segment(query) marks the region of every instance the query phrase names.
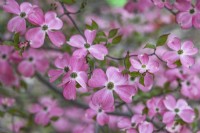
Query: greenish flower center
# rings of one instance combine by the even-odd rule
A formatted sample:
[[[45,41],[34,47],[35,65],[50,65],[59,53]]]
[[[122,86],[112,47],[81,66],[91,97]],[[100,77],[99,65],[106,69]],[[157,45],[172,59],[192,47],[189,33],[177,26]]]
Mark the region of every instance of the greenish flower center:
[[[183,50],[179,50],[178,53],[179,55],[183,54]]]
[[[6,54],[3,54],[2,57],[2,59],[6,59],[7,55],[6,57]]]
[[[85,44],[84,46],[86,49],[90,48],[90,45],[89,44]]]
[[[146,68],[146,65],[142,65],[142,68]]]
[[[66,72],[70,71],[69,70],[69,67],[65,67],[64,70]]]
[[[23,18],[27,15],[26,14],[25,12],[21,12],[20,15],[21,18]]]
[[[42,26],[42,30],[46,31],[47,29],[48,31],[48,27],[49,26],[46,25]]]
[[[113,82],[109,82],[107,85],[107,88],[111,90],[112,89],[114,88],[114,83]]]
[[[133,81],[135,80],[135,77],[130,77],[130,80]]]
[[[191,13],[189,14],[192,14],[196,11],[193,9],[192,8],[189,12]]]
[[[177,108],[174,110],[177,114],[179,111],[179,109]]]
[[[70,77],[72,78],[76,78],[77,77],[77,73],[73,72],[74,73],[71,73]]]
[[[33,57],[29,57],[28,59],[31,63],[33,61]]]

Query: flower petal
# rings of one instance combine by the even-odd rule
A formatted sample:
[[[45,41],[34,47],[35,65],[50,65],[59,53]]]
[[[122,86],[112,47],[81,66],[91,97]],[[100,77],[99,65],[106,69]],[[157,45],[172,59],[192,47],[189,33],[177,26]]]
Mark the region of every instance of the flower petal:
[[[10,32],[21,33],[19,34],[24,34],[26,30],[26,23],[25,19],[18,16],[15,17],[10,20],[9,21],[7,27]]]
[[[167,124],[173,122],[174,121],[175,113],[168,111],[169,112],[165,112],[163,118],[163,123]]]
[[[66,41],[65,36],[62,32],[58,31],[48,31],[47,33],[49,37],[49,38],[54,45],[58,47],[61,47]]]
[[[194,66],[195,61],[193,57],[189,56],[188,56],[184,55],[186,56],[182,56],[181,55],[180,60],[183,66],[187,67],[188,68],[192,66],[193,64]]]
[[[176,106],[176,101],[174,97],[170,95],[166,96],[164,102],[163,100],[165,107],[169,110],[174,111],[174,110]]]
[[[176,17],[177,23],[180,24],[183,29],[188,29],[192,27],[192,19],[193,21],[192,16],[189,12],[181,12],[177,14]]]
[[[71,81],[69,82],[68,82],[66,86],[64,88],[63,92],[63,96],[68,100],[75,100],[76,98],[76,82],[75,81]]]
[[[18,70],[22,75],[26,77],[30,77],[34,75],[35,71],[35,69],[32,63],[27,61],[22,61],[18,66]]]
[[[187,55],[194,55],[198,53],[198,49],[195,47],[194,46],[193,42],[191,41],[185,41],[182,45],[181,49],[182,49],[184,53],[182,54]]]
[[[94,40],[96,36],[96,30],[85,30],[84,34],[87,40],[87,43],[91,45],[92,45]]]
[[[51,31],[52,29],[55,30],[60,30],[62,28],[63,24],[62,20],[59,18],[58,18],[56,13],[52,11],[50,11],[46,13],[45,16],[45,22],[48,26],[48,27]]]
[[[20,8],[18,3],[14,0],[6,0],[6,3],[3,7],[4,11],[15,14],[18,14],[18,16],[20,12]]]
[[[192,123],[193,122],[195,118],[195,114],[193,110],[191,109],[186,109],[182,111],[179,113],[179,116],[182,118],[180,119],[184,119],[182,120],[188,123]]]
[[[73,35],[67,43],[72,46],[75,47],[80,48],[84,48],[84,46],[86,43],[84,39],[81,35]]]
[[[92,46],[88,49],[92,56],[93,56],[97,59],[100,60],[104,60],[104,57],[108,54],[108,50],[107,49],[104,45],[98,44],[96,45],[90,45]]]
[[[33,8],[31,12],[28,16],[28,18],[29,22],[35,25],[42,26],[42,25],[45,21],[44,18],[44,14],[42,10],[43,9],[38,8],[40,7],[37,7]]]
[[[103,87],[105,84],[107,80],[106,75],[102,69],[95,69],[93,72],[91,77],[88,82],[89,86],[94,88],[99,87]]]

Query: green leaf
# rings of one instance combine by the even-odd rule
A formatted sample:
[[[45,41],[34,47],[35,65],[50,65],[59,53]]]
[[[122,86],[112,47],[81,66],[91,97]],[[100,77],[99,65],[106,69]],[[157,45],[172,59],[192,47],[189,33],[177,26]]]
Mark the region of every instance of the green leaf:
[[[27,83],[23,80],[20,81],[20,86],[24,88],[24,89],[28,89],[28,87]]]
[[[52,121],[56,121],[60,118],[56,116],[55,116],[51,118]]]
[[[143,115],[147,114],[145,115],[147,115],[149,111],[147,107],[145,107],[142,112]]]
[[[127,2],[127,0],[106,0],[110,6],[119,7],[123,7]]]
[[[14,36],[14,44],[18,44],[19,42],[19,37],[20,37],[19,33],[15,33]]]
[[[113,29],[109,31],[108,39],[109,38],[114,38],[112,37],[116,36],[117,32],[118,34],[118,29]]]
[[[98,37],[106,37],[106,35],[103,31],[99,31],[97,34]]]
[[[199,117],[199,110],[196,108],[194,108],[195,116],[196,119],[200,118]]]
[[[117,44],[121,41],[122,37],[121,35],[120,35],[116,37],[112,40],[112,44]]]
[[[93,20],[92,21],[92,25],[91,25],[93,29],[94,30],[99,28],[98,24]]]
[[[13,46],[14,44],[14,42],[10,41],[4,41],[3,44]]]
[[[127,54],[124,60],[124,62],[126,69],[129,69],[131,66],[129,53],[128,51]]]
[[[0,111],[0,117],[3,117],[5,113],[2,111]]]
[[[156,44],[156,46],[163,46],[166,42],[168,38],[169,34],[165,34],[161,36],[160,36],[157,41]]]
[[[144,87],[144,76],[141,76],[139,80],[139,83],[143,85]]]
[[[74,4],[76,1],[77,0],[59,0],[65,4]]]
[[[182,66],[182,64],[180,60],[176,60],[178,61],[174,62],[175,66],[176,64],[177,66],[178,67]]]
[[[132,77],[138,77],[142,75],[138,72],[131,72],[128,74]]]
[[[86,29],[93,30],[92,26],[91,26],[87,24],[86,25]]]
[[[21,109],[13,108],[8,109],[7,111],[9,114],[23,117],[26,117],[26,114],[24,112],[23,113]]]
[[[147,43],[145,47],[144,48],[156,49],[156,46],[153,44]]]

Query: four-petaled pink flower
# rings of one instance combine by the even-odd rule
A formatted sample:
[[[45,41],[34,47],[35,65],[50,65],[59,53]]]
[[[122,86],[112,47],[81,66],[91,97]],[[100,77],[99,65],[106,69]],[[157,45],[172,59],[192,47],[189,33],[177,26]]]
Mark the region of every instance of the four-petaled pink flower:
[[[128,118],[122,118],[118,123],[118,127],[121,129],[126,131],[126,133],[152,133],[154,128],[152,124],[153,123],[150,123],[146,121],[145,120],[146,117],[142,115],[138,114],[134,115],[131,119],[131,120]],[[137,130],[138,128],[138,132]]]
[[[46,125],[50,122],[52,118],[56,117],[60,117],[63,113],[63,109],[61,109],[58,105],[57,101],[52,99],[53,98],[47,97],[42,97],[39,102],[38,104],[32,104],[34,105],[30,106],[29,111],[30,112],[34,114],[35,114],[35,115],[34,119],[35,123],[45,126]]]
[[[102,91],[101,93],[103,94],[99,95],[95,96],[96,95],[92,96],[91,102],[89,103],[90,109],[89,108],[86,112],[86,117],[90,118],[91,119],[96,118],[97,121],[99,125],[103,125],[108,123],[109,121],[109,116],[105,113],[114,111],[114,105],[109,101],[110,99],[110,95],[105,95]]]
[[[94,30],[90,31],[92,30],[85,30],[84,34],[85,36],[85,38],[84,38],[80,35],[76,35],[72,36],[68,42],[67,43],[72,46],[78,48],[73,54],[74,56],[83,57],[84,57],[89,53],[94,57],[99,60],[104,60],[104,58],[108,53],[108,51],[106,47],[102,44],[93,44],[94,40],[96,36],[96,31]]]
[[[98,96],[108,95],[108,98],[103,100],[106,100],[113,104],[114,104],[114,101],[113,92],[116,92],[122,100],[128,103],[129,103],[132,101],[132,97],[134,96],[136,92],[136,88],[130,85],[128,85],[128,77],[127,75],[123,75],[120,70],[114,67],[109,67],[106,72],[106,75],[103,70],[99,69],[96,69],[94,70],[90,80],[88,82],[89,86],[95,88],[99,87],[104,89],[101,89],[94,94],[94,97],[100,97]],[[102,98],[104,98],[103,96]]]
[[[23,34],[26,32],[26,20],[25,20],[31,12],[33,7],[37,7],[35,6],[34,6],[27,2],[23,2],[19,7],[19,4],[14,0],[6,0],[6,4],[3,7],[3,9],[7,12],[12,13],[16,15],[17,15],[8,22],[7,28],[10,32],[14,32],[18,33]]]
[[[29,49],[29,50],[23,53],[24,60],[21,61],[18,66],[18,70],[22,75],[26,77],[30,77],[34,75],[36,71],[40,72],[44,72],[43,73],[47,70],[49,66],[49,62],[48,61],[45,57],[45,55],[43,51],[41,51],[34,49]]]
[[[62,20],[58,18],[56,13],[52,11],[50,11],[44,14],[42,10],[38,7],[35,7],[29,15],[28,17],[29,23],[30,21],[33,25],[40,26],[38,27],[32,28],[27,31],[25,36],[26,38],[29,42],[30,46],[34,48],[38,48],[42,46],[44,43],[45,38],[46,34],[47,34],[52,43],[56,46],[59,47],[64,44],[66,40],[64,34],[61,32],[57,30],[60,30],[62,28],[63,24]]]
[[[188,29],[192,27],[193,25],[194,27],[199,29],[200,27],[200,1],[197,0],[196,4],[194,7],[191,3],[191,2],[183,0],[180,0],[176,5],[178,5],[177,8],[178,6],[179,12],[176,16],[177,23],[180,24],[183,29]],[[184,3],[180,7],[179,3]],[[184,7],[181,7],[182,6]]]
[[[146,54],[141,54],[143,55],[138,55],[138,57],[139,61],[133,58],[130,58],[130,61],[133,68],[134,69],[137,71],[139,71],[141,73],[147,72],[154,73],[158,71],[159,69],[159,63],[154,60]]]
[[[162,59],[168,63],[166,64],[170,67],[176,67],[176,65],[175,63],[180,60],[181,64],[185,67],[191,67],[195,62],[194,58],[192,56],[198,53],[198,49],[195,47],[194,46],[193,42],[188,40],[188,41],[183,42],[182,46],[181,43],[181,42],[179,38],[171,36],[170,38],[169,36],[168,42],[167,44],[169,48],[173,50],[174,51],[168,51],[163,54]]]
[[[155,6],[156,6],[160,8],[167,7],[165,8],[171,9],[172,7],[171,2],[170,4],[170,0],[152,0]]]
[[[164,102],[165,107],[169,110],[168,111],[164,113],[163,120],[163,122],[167,124],[173,122],[176,115],[177,115],[184,121],[188,123],[192,123],[194,121],[195,115],[194,110],[189,106],[185,100],[181,99],[180,98],[177,102],[176,99],[171,95],[167,96],[166,96],[163,102]]]
[[[76,96],[76,89],[82,89],[87,90],[87,84],[88,76],[86,71],[88,67],[84,58],[78,58],[74,56],[73,55],[69,61],[69,66],[65,66],[67,67],[63,69],[66,73],[62,79],[62,82],[58,85],[61,86],[64,88],[63,93],[64,97],[69,100],[75,100]]]

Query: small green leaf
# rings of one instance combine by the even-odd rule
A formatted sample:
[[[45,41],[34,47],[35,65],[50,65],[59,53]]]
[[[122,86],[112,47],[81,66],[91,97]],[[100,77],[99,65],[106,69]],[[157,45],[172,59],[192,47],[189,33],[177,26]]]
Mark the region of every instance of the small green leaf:
[[[127,54],[124,60],[124,64],[127,70],[128,69],[131,67],[131,66],[129,53],[128,51]]]
[[[116,37],[112,40],[112,44],[117,44],[121,41],[122,37],[121,35],[120,35]]]
[[[19,39],[20,35],[19,33],[15,33],[14,36],[14,44],[18,44],[19,43]]]
[[[109,31],[108,39],[109,38],[114,38],[112,37],[116,36],[117,32],[118,34],[118,29],[113,29]]]
[[[28,89],[28,87],[27,83],[23,80],[20,81],[20,86],[24,88],[24,89]]]
[[[147,43],[144,48],[156,49],[156,46],[153,44]]]
[[[144,77],[142,75],[139,80],[139,83],[143,85],[144,87]]]
[[[93,29],[94,30],[99,28],[98,24],[93,20],[92,21],[92,25],[91,25]]]
[[[87,24],[86,25],[86,29],[93,30],[93,27]]]
[[[3,117],[5,113],[2,111],[0,111],[0,117]]]
[[[180,60],[176,60],[178,61],[174,62],[175,66],[176,64],[177,66],[178,67],[182,66],[182,64]]]
[[[106,35],[103,31],[99,31],[97,34],[98,37],[106,37]]]
[[[156,46],[163,46],[166,42],[168,38],[169,34],[165,34],[161,36],[160,36],[157,41]]]
[[[131,72],[128,74],[132,77],[138,77],[142,75],[138,72]]]
[[[56,116],[55,116],[51,118],[52,121],[56,121],[60,118]]]
[[[143,115],[147,115],[149,111],[147,107],[145,107],[142,112]]]
[[[13,46],[14,44],[14,42],[10,41],[4,41],[3,44]]]
[[[65,4],[74,4],[76,1],[77,0],[59,0]]]

